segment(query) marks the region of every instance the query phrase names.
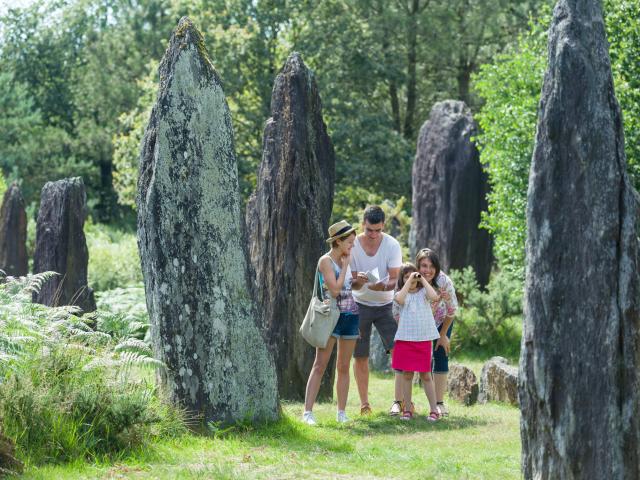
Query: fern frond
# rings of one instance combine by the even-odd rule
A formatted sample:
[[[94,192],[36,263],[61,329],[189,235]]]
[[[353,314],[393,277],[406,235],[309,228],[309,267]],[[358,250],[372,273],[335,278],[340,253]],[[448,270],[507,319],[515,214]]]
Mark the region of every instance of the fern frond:
[[[119,343],[119,344],[114,347],[114,351],[118,352],[131,351],[139,353],[143,355],[152,356],[152,351],[149,345],[145,342],[141,340],[134,338],[129,338]]]
[[[39,294],[44,284],[54,277],[59,275],[59,273],[51,271],[46,272],[38,273],[26,277],[26,285],[23,290],[27,293],[32,293]]]
[[[139,353],[130,351],[125,351],[120,353],[119,359],[120,361],[120,365],[125,368],[129,368],[133,366],[139,367],[152,368],[165,367],[165,364],[159,360],[149,356],[143,355]]]

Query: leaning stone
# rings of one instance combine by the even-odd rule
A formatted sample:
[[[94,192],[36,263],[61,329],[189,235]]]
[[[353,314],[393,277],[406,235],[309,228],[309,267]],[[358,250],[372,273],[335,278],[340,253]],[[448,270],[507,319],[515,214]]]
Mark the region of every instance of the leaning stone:
[[[413,170],[412,222],[409,242],[412,259],[420,248],[428,247],[434,250],[439,256],[444,271],[472,266],[481,285],[485,285],[488,281],[492,263],[491,240],[487,231],[479,228],[482,211],[486,211],[488,186],[486,175],[483,171],[479,159],[479,153],[472,139],[478,128],[468,107],[461,101],[448,100],[434,104],[428,119],[421,128]]]
[[[448,391],[449,397],[458,401],[468,406],[474,404],[478,400],[479,388],[477,378],[471,369],[462,365],[454,364],[449,366],[448,381]]]
[[[518,405],[518,368],[514,366],[509,365],[505,358],[496,356],[487,361],[483,367],[481,374],[480,385],[480,389],[478,399],[479,403],[486,403],[490,401],[504,402],[514,405]]]
[[[176,402],[205,422],[231,423],[243,420],[276,419],[279,414],[276,370],[258,322],[256,309],[251,293],[244,226],[242,218],[233,132],[230,114],[220,80],[207,54],[202,35],[187,17],[183,17],[174,31],[159,68],[160,87],[143,140],[137,198],[138,214],[138,240],[155,356],[167,366],[160,372],[161,382]]]
[[[26,247],[27,231],[27,218],[25,208],[24,201],[17,183],[14,182],[7,190],[4,195],[1,209],[0,210],[0,270],[11,276],[25,276],[28,272],[28,260]]]
[[[333,203],[335,159],[334,151],[323,120],[320,96],[314,75],[306,66],[298,53],[292,53],[275,80],[271,101],[271,116],[266,123],[263,142],[263,154],[257,181],[257,189],[248,202],[246,221],[248,227],[251,261],[255,271],[255,283],[253,288],[262,316],[262,323],[275,358],[281,397],[303,401],[308,377],[315,358],[315,350],[304,341],[298,332],[310,300],[318,258],[327,251],[326,236]],[[320,397],[331,398],[333,390],[334,356],[318,392]]]
[[[44,284],[39,293],[34,295],[35,302],[51,306],[76,305],[86,312],[94,311],[96,307],[93,290],[87,286],[88,250],[83,229],[87,211],[85,187],[81,176],[46,183],[42,190],[36,230],[36,245],[34,255],[34,273],[53,271],[59,274]]]

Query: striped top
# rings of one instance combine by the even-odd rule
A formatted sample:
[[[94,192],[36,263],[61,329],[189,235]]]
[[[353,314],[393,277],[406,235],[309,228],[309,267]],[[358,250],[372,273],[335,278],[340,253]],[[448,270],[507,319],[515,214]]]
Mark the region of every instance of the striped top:
[[[347,269],[343,286],[336,300],[338,308],[341,313],[347,313],[358,314],[358,308],[356,303],[352,294],[352,275],[350,266],[347,266]],[[323,298],[330,298],[330,293],[326,284],[325,283],[321,272],[319,272],[319,279],[322,291]],[[331,260],[336,280],[340,277],[341,269],[329,255],[326,256]]]

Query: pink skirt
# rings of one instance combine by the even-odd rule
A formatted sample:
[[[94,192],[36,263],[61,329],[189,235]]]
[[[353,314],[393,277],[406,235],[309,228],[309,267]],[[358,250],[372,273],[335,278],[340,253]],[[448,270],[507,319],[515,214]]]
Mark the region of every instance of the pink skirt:
[[[408,341],[396,340],[394,344],[392,355],[392,368],[399,371],[420,372],[431,372],[432,348],[432,341]]]

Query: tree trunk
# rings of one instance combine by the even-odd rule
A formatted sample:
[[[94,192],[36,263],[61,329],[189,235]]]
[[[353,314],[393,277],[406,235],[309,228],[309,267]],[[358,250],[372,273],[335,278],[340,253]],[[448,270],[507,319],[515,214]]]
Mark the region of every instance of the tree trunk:
[[[413,139],[414,129],[414,120],[417,101],[417,82],[416,75],[417,53],[417,19],[419,12],[419,0],[412,0],[412,4],[409,13],[409,17],[407,33],[408,44],[407,65],[407,104],[404,129],[404,137],[409,140]]]
[[[264,147],[256,191],[249,201],[247,213],[251,259],[256,272],[254,288],[269,342],[276,359],[280,394],[287,399],[304,399],[306,383],[315,357],[315,350],[304,341],[298,332],[310,300],[318,257],[327,251],[326,235],[333,202],[335,159],[333,148],[322,118],[321,102],[314,76],[307,68],[298,54],[294,53],[288,59],[275,81],[271,103],[271,116],[266,124],[263,143]],[[320,392],[321,396],[331,398],[333,386],[333,362],[328,368]]]
[[[525,317],[521,351],[519,389],[521,407],[522,465],[525,478],[578,479],[595,478],[640,479],[640,384],[638,374],[640,359],[640,293],[638,231],[639,200],[627,177],[621,114],[615,97],[600,1],[560,0],[556,6],[549,34],[549,64],[542,90],[536,140],[529,182],[527,214],[527,272],[525,284]]]
[[[13,183],[5,193],[0,211],[0,269],[4,271],[7,275],[16,276],[25,276],[28,272],[28,260],[26,248],[27,230],[27,218],[24,204],[24,200],[17,184]]]
[[[389,93],[391,106],[392,110],[393,122],[394,129],[400,134],[402,133],[401,128],[400,109],[397,86],[393,80],[389,85]]]
[[[238,178],[231,118],[219,78],[207,54],[202,35],[185,16],[174,31],[159,69],[160,89],[143,140],[138,187],[138,238],[155,355],[167,365],[160,373],[162,382],[176,401],[205,422],[230,423],[245,419],[275,419],[279,413],[275,365],[257,322],[255,305],[251,297],[244,226],[241,218]]]
[[[87,285],[88,259],[88,251],[83,229],[87,211],[85,187],[81,176],[47,183],[42,190],[37,220],[36,241],[34,256],[34,273],[49,271],[56,271],[59,275],[45,283],[39,293],[34,295],[35,302],[51,306],[77,305],[86,312],[96,310],[93,292]]]

